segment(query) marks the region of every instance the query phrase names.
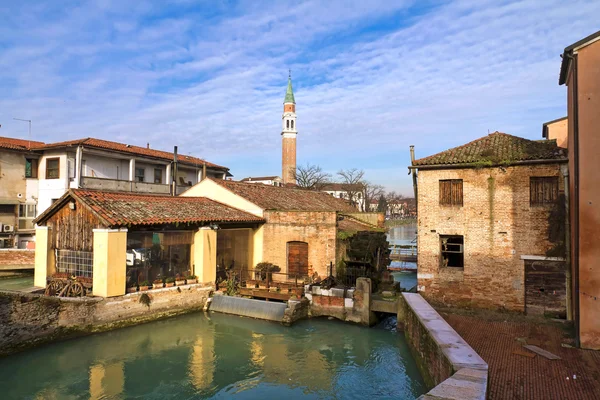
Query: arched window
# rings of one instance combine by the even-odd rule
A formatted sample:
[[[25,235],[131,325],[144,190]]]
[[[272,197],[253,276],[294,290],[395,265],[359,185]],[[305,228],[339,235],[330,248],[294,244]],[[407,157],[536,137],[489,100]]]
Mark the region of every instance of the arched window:
[[[290,125],[290,121],[288,120],[286,120],[286,128],[288,128],[289,130]]]
[[[294,129],[294,122],[292,119],[291,124],[291,128]]]

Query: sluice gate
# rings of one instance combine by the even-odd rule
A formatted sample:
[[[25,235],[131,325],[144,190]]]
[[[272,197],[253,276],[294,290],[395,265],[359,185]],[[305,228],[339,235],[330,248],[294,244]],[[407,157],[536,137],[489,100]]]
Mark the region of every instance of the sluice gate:
[[[280,322],[283,320],[285,309],[288,307],[286,303],[271,302],[253,299],[220,295],[215,295],[212,299],[210,310],[218,312],[243,316],[253,318]]]

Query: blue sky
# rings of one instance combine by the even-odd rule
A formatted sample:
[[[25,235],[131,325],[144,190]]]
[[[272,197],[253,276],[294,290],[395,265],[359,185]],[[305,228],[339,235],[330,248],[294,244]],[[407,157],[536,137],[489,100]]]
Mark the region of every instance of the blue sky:
[[[566,89],[557,85],[561,52],[566,46],[599,29],[600,1],[395,1],[383,0],[259,1],[183,1],[157,2],[99,0],[86,2],[1,2],[0,14],[0,136],[27,137],[27,125],[12,118],[33,119],[33,138],[45,142],[94,137],[167,150],[178,144],[179,150],[230,167],[237,180],[246,176],[281,174],[281,115],[288,68],[292,69],[298,117],[298,163],[318,164],[331,174],[342,168],[361,168],[369,180],[409,195],[412,187],[407,174],[409,144],[415,144],[418,158],[470,141],[496,130],[532,139],[541,139],[541,123],[566,115]]]

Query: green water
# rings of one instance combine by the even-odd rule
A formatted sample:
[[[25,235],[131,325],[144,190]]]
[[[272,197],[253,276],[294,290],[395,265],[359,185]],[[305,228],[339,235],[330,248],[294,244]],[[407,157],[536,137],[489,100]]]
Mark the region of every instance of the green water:
[[[19,290],[27,288],[30,288],[34,286],[34,279],[33,275],[24,275],[26,276],[21,276],[6,278],[0,278],[0,290]]]
[[[366,328],[334,321],[320,320],[300,321],[290,329],[274,323],[215,313],[207,314],[197,313],[179,317],[48,345],[0,359],[0,398],[5,399],[227,399],[315,398],[334,399],[414,399],[424,392],[425,388],[403,336],[392,329],[395,320],[374,328]]]

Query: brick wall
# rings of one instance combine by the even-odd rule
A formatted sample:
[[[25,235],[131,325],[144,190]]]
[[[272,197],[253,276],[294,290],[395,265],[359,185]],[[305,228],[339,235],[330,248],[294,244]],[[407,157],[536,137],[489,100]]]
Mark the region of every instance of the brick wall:
[[[34,294],[11,292],[0,292],[0,356],[8,354],[43,343],[63,338],[108,330],[202,309],[205,304],[212,287],[204,287],[199,284],[154,290],[110,298],[60,298]],[[151,299],[149,307],[140,301],[140,297],[146,293]]]
[[[418,207],[418,281],[420,293],[431,301],[460,306],[471,306],[524,311],[524,265],[520,255],[544,255],[552,245],[547,239],[548,216],[552,206],[530,206],[530,176],[559,176],[559,190],[563,192],[563,183],[559,164],[470,169],[432,170],[419,170],[418,181],[419,192]],[[440,235],[464,235],[464,269],[441,267]],[[440,179],[463,179],[463,206],[439,206],[439,183]]]
[[[301,212],[265,211],[265,218],[267,222],[264,226],[263,260],[278,265],[283,273],[287,273],[287,243],[293,241],[308,242],[308,252],[309,274],[315,271],[322,277],[327,276],[327,267],[331,261],[335,268],[336,256],[336,240],[337,230],[336,223],[337,217],[335,212]]]

